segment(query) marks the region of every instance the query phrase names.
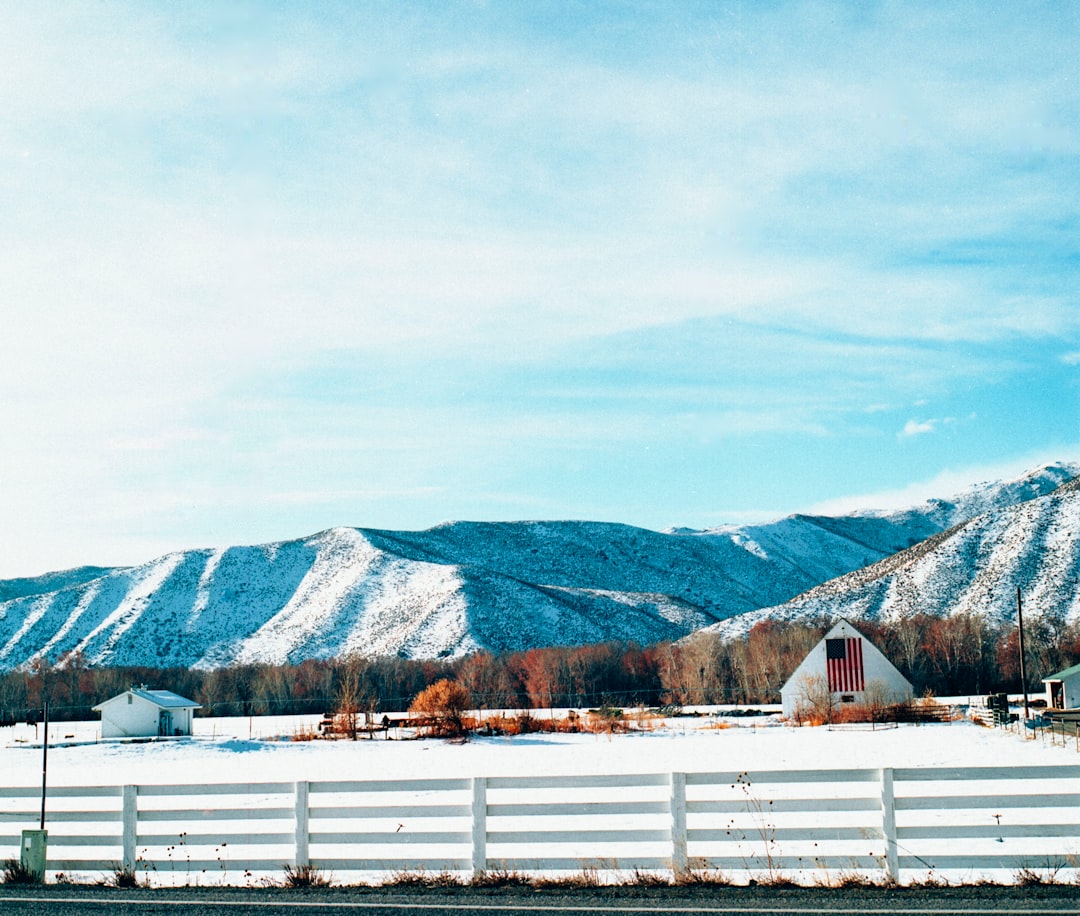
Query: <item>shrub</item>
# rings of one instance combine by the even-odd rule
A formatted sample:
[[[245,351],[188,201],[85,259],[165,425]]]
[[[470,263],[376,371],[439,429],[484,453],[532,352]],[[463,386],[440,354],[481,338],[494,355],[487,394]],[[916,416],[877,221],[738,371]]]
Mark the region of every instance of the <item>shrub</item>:
[[[455,680],[444,678],[436,682],[418,694],[409,708],[409,713],[416,713],[427,717],[429,729],[435,734],[446,737],[460,737],[466,735],[466,724],[464,720],[464,714],[471,704],[471,697],[468,689]]]

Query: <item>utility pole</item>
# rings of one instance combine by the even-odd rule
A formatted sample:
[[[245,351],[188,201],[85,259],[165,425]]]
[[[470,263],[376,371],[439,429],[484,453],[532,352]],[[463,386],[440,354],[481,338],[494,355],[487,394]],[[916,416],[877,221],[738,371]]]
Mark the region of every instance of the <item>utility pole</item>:
[[[23,869],[37,882],[44,882],[47,856],[47,833],[45,826],[47,775],[48,725],[48,700],[43,698],[44,741],[43,746],[41,811],[40,829],[24,829],[21,836],[20,863]]]
[[[1017,588],[1017,608],[1019,639],[1019,659],[1020,675],[1022,683],[1024,706],[1024,718],[1026,723],[1029,717],[1029,702],[1026,677],[1025,657],[1024,634],[1022,612],[1021,590],[1019,586]]]
[[[45,830],[45,824],[47,783],[47,762],[49,718],[48,713],[48,700],[43,700],[43,720],[44,730],[43,753],[42,778],[40,829]]]

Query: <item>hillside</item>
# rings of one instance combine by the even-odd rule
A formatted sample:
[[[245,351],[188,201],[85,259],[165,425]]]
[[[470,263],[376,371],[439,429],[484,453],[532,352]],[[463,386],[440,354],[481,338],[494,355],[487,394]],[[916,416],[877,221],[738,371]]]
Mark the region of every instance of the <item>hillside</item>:
[[[759,620],[807,620],[823,616],[885,620],[921,613],[939,617],[960,614],[985,615],[996,622],[1015,620],[1017,588],[1022,592],[1026,615],[1070,622],[1080,617],[1080,478],[1075,478],[1046,496],[983,513],[879,562],[818,585],[790,601],[714,625],[709,629],[731,635],[743,632]]]
[[[1053,464],[1011,481],[980,484],[949,500],[935,500],[900,512],[861,512],[839,517],[796,515],[766,525],[658,532],[618,524],[585,522],[452,523],[416,533],[340,527],[298,540],[263,545],[177,552],[128,569],[83,569],[0,585],[0,670],[15,668],[42,654],[54,660],[78,650],[91,665],[216,666],[238,662],[285,662],[357,652],[420,658],[460,655],[476,649],[513,650],[537,646],[623,640],[644,643],[673,638],[766,607],[773,610],[820,583],[876,563],[980,513],[995,512],[1047,494],[1080,471],[1076,466]]]

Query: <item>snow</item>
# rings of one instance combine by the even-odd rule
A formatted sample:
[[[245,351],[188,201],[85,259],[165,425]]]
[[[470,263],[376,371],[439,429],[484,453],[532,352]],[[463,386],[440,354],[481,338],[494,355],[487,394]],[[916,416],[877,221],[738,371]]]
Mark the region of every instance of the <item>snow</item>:
[[[664,720],[653,730],[622,735],[542,734],[504,738],[477,737],[463,743],[434,740],[289,740],[316,725],[319,717],[197,719],[194,738],[144,742],[98,741],[96,722],[50,725],[48,779],[54,812],[65,805],[56,788],[131,785],[193,786],[194,807],[206,816],[232,797],[245,807],[277,809],[283,804],[280,788],[261,791],[259,785],[294,782],[376,781],[484,776],[573,776],[717,772],[729,774],[715,798],[733,797],[747,809],[733,809],[725,823],[732,840],[698,839],[697,855],[744,863],[730,867],[738,881],[756,874],[757,863],[808,856],[814,867],[795,865],[791,877],[804,883],[821,882],[824,868],[855,868],[854,861],[876,874],[884,865],[864,841],[881,839],[857,808],[824,826],[828,850],[818,846],[822,836],[791,836],[790,830],[816,831],[818,812],[782,815],[783,845],[768,838],[762,860],[760,811],[745,793],[748,785],[770,785],[769,805],[808,788],[803,778],[769,780],[766,771],[990,766],[1023,769],[1039,765],[1076,765],[1078,753],[1015,733],[980,727],[970,722],[894,727],[800,728],[783,725],[776,714],[750,718],[715,713]],[[139,866],[154,884],[245,883],[294,854],[290,843],[253,844],[231,814],[206,833],[189,834],[186,820],[155,816],[153,830],[172,824],[178,843],[144,838]],[[1037,855],[1040,863],[1072,854],[1073,838],[1062,848],[1061,830],[1076,822],[1072,807],[1050,810],[1043,804],[1048,786],[1063,780],[1005,781],[998,771],[979,787],[1020,798],[1002,815],[961,805],[947,821],[965,836],[963,855]],[[591,827],[621,832],[626,840],[503,840],[495,843],[494,861],[591,861],[638,855],[666,860],[671,847],[653,837],[632,841],[637,832],[665,832],[666,813],[585,815]],[[336,876],[341,880],[389,880],[396,862],[444,861],[447,854],[436,839],[418,839],[405,848],[391,840],[401,828],[427,830],[426,814],[334,820],[333,831],[363,831],[378,867],[366,865]],[[21,725],[0,729],[0,780],[7,787],[25,787],[29,823],[41,783],[41,729]],[[500,805],[512,800],[534,804],[623,801],[623,787],[498,788]],[[1005,818],[1007,824],[1048,824],[1047,833],[1029,840],[1020,832],[1006,842],[987,833],[986,817]],[[505,819],[496,832],[549,831],[551,818],[523,813]],[[952,856],[955,841],[930,838],[914,849],[906,842],[905,856]],[[344,841],[325,840],[319,854],[330,860],[357,858],[357,851]],[[824,798],[842,797],[854,783],[830,778],[811,781]],[[403,791],[379,791],[379,804],[412,803],[425,792],[403,786]],[[1015,872],[988,864],[977,875],[1008,882]],[[909,783],[930,795],[953,791],[956,783]],[[77,880],[98,880],[100,865],[71,871]],[[322,805],[354,804],[327,788]],[[655,802],[669,790],[664,779],[650,783]],[[831,828],[858,830],[859,838],[829,837]],[[947,823],[933,810],[921,819],[935,828]],[[74,835],[93,828],[55,819]],[[1034,790],[1039,801],[1029,810],[1022,799]],[[461,788],[450,790],[460,805],[469,803]],[[822,865],[825,855],[844,866]],[[146,793],[151,809],[158,793]],[[214,783],[236,788],[214,791]],[[960,878],[973,881],[970,868]]]
[[[900,512],[859,512],[837,517],[795,515],[764,525],[661,533],[610,522],[459,522],[416,533],[340,527],[297,540],[257,546],[187,551],[124,570],[79,570],[0,585],[0,667],[13,670],[46,652],[53,661],[76,649],[95,665],[191,666],[208,670],[240,661],[275,664],[352,653],[420,658],[459,657],[482,646],[495,652],[620,640],[645,644],[675,639],[711,625],[726,633],[744,632],[759,618],[795,619],[804,614],[856,617],[906,612],[915,587],[932,599],[921,611],[1010,614],[1009,589],[995,589],[988,604],[987,588],[1011,575],[1044,606],[1080,615],[1080,591],[1075,586],[1080,550],[1075,534],[1080,495],[1055,488],[1079,468],[1055,464],[1011,481],[982,484],[950,501],[935,500]],[[977,515],[966,533],[943,542],[924,540]],[[900,578],[904,588],[888,589],[878,580],[887,575]],[[925,545],[915,552],[897,553],[914,544]]]
[[[196,718],[194,738],[138,743],[97,741],[98,722],[50,724],[49,785],[173,784],[341,779],[421,778],[436,775],[454,777],[506,775],[691,772],[793,769],[1068,764],[1080,762],[1075,752],[1002,730],[987,729],[967,721],[946,724],[870,729],[797,728],[779,724],[775,716],[750,719],[715,716],[670,719],[654,730],[623,735],[541,734],[503,738],[474,737],[464,744],[435,740],[292,741],[293,736],[316,725],[319,717]],[[40,731],[33,726],[19,725],[0,729],[0,780],[7,786],[39,786],[41,775]]]

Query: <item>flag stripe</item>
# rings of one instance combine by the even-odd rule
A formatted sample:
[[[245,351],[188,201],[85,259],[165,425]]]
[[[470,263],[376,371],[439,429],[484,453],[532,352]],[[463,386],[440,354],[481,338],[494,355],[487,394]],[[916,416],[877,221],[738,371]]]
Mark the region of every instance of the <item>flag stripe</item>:
[[[844,638],[843,643],[843,654],[835,650],[829,653],[837,657],[827,657],[827,671],[828,687],[831,692],[855,692],[864,690],[864,676],[861,638]],[[841,640],[830,640],[838,644]]]

